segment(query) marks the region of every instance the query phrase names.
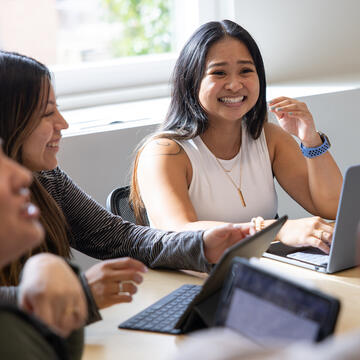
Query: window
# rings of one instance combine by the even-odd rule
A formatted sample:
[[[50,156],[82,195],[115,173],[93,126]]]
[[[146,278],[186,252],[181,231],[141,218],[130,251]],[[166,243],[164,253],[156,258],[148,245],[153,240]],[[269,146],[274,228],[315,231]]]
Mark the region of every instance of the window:
[[[168,80],[179,50],[193,31],[200,23],[219,17],[233,0],[62,0],[0,0],[0,47],[9,50],[13,50],[32,56],[48,65],[55,75],[56,91],[61,109],[70,109],[142,99],[167,96],[169,93]]]
[[[56,0],[56,7],[58,19],[57,63],[69,63],[99,61],[128,56],[134,56],[161,53],[167,53],[172,51],[173,43],[171,20],[174,8],[172,0],[75,0]]]
[[[171,52],[174,44],[172,20],[175,6],[173,0],[54,0],[50,1],[36,0],[30,2],[26,0],[2,0],[0,6],[1,20],[0,36],[2,47],[27,53],[48,65],[63,64],[75,64],[107,60],[127,56],[132,56]],[[36,42],[41,39],[40,45]]]

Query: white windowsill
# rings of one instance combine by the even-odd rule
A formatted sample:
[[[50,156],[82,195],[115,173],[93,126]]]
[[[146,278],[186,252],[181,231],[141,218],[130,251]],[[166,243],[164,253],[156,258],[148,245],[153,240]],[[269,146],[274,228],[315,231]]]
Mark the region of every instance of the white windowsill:
[[[70,125],[68,129],[63,131],[63,137],[82,135],[101,132],[111,131],[126,128],[162,123],[165,116],[170,100],[169,96],[164,98],[153,99],[138,101],[128,102],[117,104],[92,107],[74,110],[63,111],[62,114]]]
[[[126,102],[117,104],[90,107],[74,110],[62,111],[64,118],[70,123],[70,128],[62,132],[64,136],[73,136],[117,130],[127,128],[147,125],[158,124],[162,122],[166,114],[170,100],[169,96],[161,98],[150,99],[139,101]],[[339,80],[325,80],[309,83],[311,82],[284,83],[270,85],[267,89],[267,97],[268,101],[279,96],[284,96],[296,98],[351,90],[360,88],[360,76],[353,76],[349,79],[343,78]]]

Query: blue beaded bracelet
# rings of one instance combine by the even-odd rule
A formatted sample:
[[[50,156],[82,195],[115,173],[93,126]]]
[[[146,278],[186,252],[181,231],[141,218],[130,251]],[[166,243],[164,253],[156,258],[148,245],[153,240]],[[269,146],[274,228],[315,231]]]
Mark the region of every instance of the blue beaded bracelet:
[[[318,132],[323,142],[321,146],[315,147],[310,148],[306,147],[301,143],[300,147],[303,155],[308,158],[313,158],[321,155],[326,152],[327,152],[331,145],[329,140],[327,136],[324,134],[320,132]]]

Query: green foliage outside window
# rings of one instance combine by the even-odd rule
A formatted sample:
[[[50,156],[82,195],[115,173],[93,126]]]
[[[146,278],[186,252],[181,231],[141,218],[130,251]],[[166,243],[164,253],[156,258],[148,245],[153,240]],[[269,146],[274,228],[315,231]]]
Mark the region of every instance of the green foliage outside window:
[[[117,38],[112,41],[111,47],[111,51],[115,57],[140,55],[171,52],[171,11],[172,0],[102,0],[108,12],[108,21],[113,22],[120,22],[123,26],[123,31]]]

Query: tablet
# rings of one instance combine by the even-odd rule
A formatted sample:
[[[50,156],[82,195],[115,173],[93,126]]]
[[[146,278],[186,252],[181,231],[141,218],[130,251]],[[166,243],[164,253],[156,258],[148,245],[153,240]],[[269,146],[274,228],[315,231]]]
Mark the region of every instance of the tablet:
[[[227,274],[231,266],[232,259],[237,256],[248,258],[261,256],[275,238],[278,232],[286,221],[288,216],[284,216],[267,227],[260,231],[243,239],[226,250],[218,263],[213,267],[209,276],[203,286],[197,285],[186,284],[175,290],[151,305],[139,313],[119,325],[119,328],[150,331],[174,334],[185,333],[214,325],[215,314],[223,285]]]
[[[215,311],[220,295],[220,291],[224,284],[224,282],[231,266],[232,259],[236,257],[249,258],[256,257],[260,257],[269,246],[271,242],[275,239],[277,234],[283,225],[287,220],[287,216],[284,215],[262,230],[254,234],[243,239],[226,250],[217,264],[213,268],[198,294],[188,306],[176,324],[176,328],[182,328],[186,332],[187,327],[186,323],[192,310],[197,307],[196,312],[201,313],[200,317],[205,318],[205,324],[212,327],[215,317]]]
[[[255,264],[246,259],[235,258],[222,291],[215,318],[215,325],[228,327],[240,333],[253,342],[264,346],[274,340],[290,342],[299,341],[320,341],[333,333],[341,303],[335,298],[316,290],[271,272],[259,264]]]

